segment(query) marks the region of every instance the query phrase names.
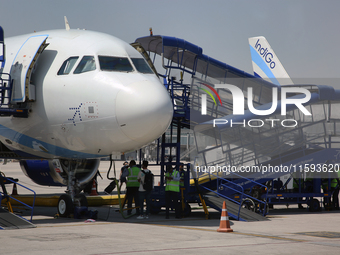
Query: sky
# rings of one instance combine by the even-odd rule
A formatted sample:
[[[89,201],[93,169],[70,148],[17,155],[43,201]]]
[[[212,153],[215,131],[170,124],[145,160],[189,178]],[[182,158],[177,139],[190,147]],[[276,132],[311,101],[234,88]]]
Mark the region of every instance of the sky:
[[[247,38],[254,36],[265,36],[291,78],[340,78],[340,51],[338,45],[340,37],[339,29],[340,21],[340,1],[336,0],[205,0],[173,0],[169,1],[157,0],[92,0],[60,0],[56,1],[48,0],[0,0],[0,25],[4,29],[6,37],[39,31],[54,29],[65,29],[64,16],[67,16],[71,28],[81,28],[108,33],[117,37],[129,43],[134,42],[136,38],[148,35],[151,26],[155,35],[163,35],[176,37],[186,40],[203,48],[203,53],[211,57],[252,74],[251,57]]]

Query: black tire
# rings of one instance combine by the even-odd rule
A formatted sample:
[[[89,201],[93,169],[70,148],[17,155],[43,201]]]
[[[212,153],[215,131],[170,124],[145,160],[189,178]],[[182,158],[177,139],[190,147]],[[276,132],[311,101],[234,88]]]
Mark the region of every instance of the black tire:
[[[60,217],[67,217],[72,213],[74,213],[74,208],[72,200],[70,196],[66,194],[62,194],[64,195],[61,195],[58,201],[57,210],[58,208],[58,213]]]
[[[241,206],[241,207],[249,210],[255,212],[256,208],[255,204],[253,200],[249,198],[244,198],[246,199],[243,199]]]
[[[81,193],[75,196],[75,205],[78,205],[82,207],[88,207],[88,202],[86,197],[84,193]]]
[[[309,211],[312,212],[316,212],[321,210],[320,203],[320,201],[316,199],[312,199],[310,202],[309,207]]]

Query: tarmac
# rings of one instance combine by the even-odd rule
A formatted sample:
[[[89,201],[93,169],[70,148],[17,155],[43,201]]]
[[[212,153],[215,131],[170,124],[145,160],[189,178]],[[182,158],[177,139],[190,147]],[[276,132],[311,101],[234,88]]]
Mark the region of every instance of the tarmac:
[[[249,222],[229,221],[234,232],[228,233],[216,232],[220,225],[221,213],[209,208],[210,219],[206,219],[203,210],[196,205],[192,203],[193,210],[189,218],[175,219],[174,213],[170,214],[170,219],[166,219],[163,211],[156,215],[150,215],[149,219],[139,220],[134,216],[125,220],[119,212],[117,205],[94,206],[88,209],[98,211],[98,219],[94,220],[87,219],[59,218],[54,216],[58,210],[54,207],[35,206],[33,220],[36,228],[5,230],[0,230],[1,247],[0,254],[91,254],[210,254],[339,254],[340,248],[340,211],[324,211],[311,213],[306,209],[300,210],[295,206],[275,206],[268,214],[269,221]],[[14,165],[0,166],[0,170],[5,172],[7,176],[18,178],[23,182],[39,189],[38,194],[48,194],[62,193],[65,188],[42,187],[32,183],[18,172],[15,163],[9,163]],[[13,208],[25,218],[29,218],[31,212],[18,208]],[[103,190],[106,186],[99,181],[99,190]],[[99,168],[104,178],[103,171]],[[18,192],[23,192],[19,187]],[[107,166],[104,164],[103,169]]]

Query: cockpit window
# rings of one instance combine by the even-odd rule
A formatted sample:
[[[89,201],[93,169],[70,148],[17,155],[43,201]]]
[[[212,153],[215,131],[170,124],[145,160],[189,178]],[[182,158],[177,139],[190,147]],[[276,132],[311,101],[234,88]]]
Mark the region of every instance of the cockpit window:
[[[99,57],[100,69],[103,71],[114,71],[129,72],[133,71],[133,68],[128,58],[120,57],[100,56]]]
[[[78,65],[74,72],[74,74],[78,74],[95,70],[96,68],[95,60],[94,56],[84,56]]]
[[[69,74],[76,62],[79,57],[77,56],[75,57],[71,57],[64,61],[61,67],[58,72],[58,75],[65,75]]]
[[[133,58],[131,59],[133,63],[137,70],[138,71],[142,73],[153,73],[152,69],[150,67],[145,60],[146,59],[140,58]]]

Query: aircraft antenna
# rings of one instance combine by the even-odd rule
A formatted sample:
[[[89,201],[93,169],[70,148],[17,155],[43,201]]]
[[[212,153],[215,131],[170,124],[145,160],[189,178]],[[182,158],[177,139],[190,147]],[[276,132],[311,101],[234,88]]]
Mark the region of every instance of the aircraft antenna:
[[[70,26],[66,16],[64,16],[65,23],[65,27],[68,32],[70,30]]]

